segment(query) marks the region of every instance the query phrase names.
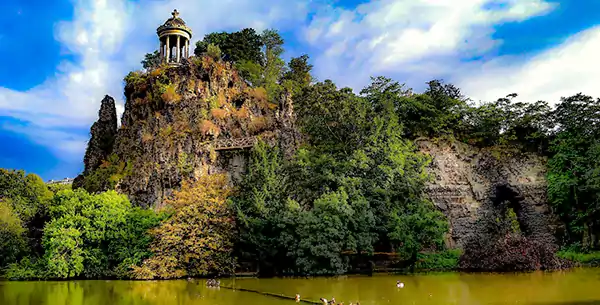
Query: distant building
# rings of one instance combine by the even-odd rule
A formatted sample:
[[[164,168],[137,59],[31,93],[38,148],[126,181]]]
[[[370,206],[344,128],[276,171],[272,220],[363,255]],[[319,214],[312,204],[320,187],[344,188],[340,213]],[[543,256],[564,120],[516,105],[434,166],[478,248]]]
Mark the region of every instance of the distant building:
[[[70,178],[65,178],[61,180],[50,180],[45,183],[49,184],[72,184],[72,183],[74,179]]]

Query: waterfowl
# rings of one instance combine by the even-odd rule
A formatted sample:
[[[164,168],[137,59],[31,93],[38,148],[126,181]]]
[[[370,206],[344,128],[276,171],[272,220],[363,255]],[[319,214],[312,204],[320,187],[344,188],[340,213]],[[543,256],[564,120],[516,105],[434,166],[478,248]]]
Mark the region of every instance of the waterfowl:
[[[299,302],[300,300],[300,295],[298,294],[296,294],[295,299],[296,302]]]
[[[403,283],[399,281],[397,281],[397,288],[403,288],[404,287],[404,283]]]
[[[320,298],[320,302],[321,300],[324,304],[328,304],[330,302],[326,301],[328,300],[324,298]]]

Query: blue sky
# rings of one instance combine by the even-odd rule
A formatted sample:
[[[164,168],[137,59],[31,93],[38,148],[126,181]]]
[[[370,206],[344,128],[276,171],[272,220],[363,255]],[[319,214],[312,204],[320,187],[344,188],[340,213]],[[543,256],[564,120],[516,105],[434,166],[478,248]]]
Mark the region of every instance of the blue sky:
[[[176,7],[194,32],[194,41],[211,31],[230,31],[246,27],[279,29],[286,41],[286,57],[308,53],[315,67],[314,72],[318,80],[331,79],[341,86],[349,86],[357,90],[367,84],[370,76],[385,75],[420,90],[426,81],[439,77],[454,83],[475,100],[490,100],[516,91],[522,101],[546,100],[553,103],[561,97],[579,92],[600,97],[600,26],[600,1],[588,0],[386,0],[374,1],[352,0],[263,0],[259,1],[185,0],[13,0],[0,2],[0,167],[22,169],[40,174],[45,180],[76,176],[82,170],[82,160],[90,126],[96,118],[100,101],[106,93],[117,99],[119,112],[123,109],[122,80],[128,71],[141,69],[139,62],[144,54],[155,49],[157,44],[155,30]]]

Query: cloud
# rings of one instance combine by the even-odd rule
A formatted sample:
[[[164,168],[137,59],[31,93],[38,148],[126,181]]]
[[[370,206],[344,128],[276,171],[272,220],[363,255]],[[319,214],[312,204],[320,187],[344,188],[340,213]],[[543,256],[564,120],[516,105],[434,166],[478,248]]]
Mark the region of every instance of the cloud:
[[[478,0],[382,0],[363,4],[352,10],[331,8],[317,15],[305,31],[305,41],[324,52],[316,58],[316,67],[318,75],[327,75],[327,71],[334,71],[336,80],[341,84],[357,88],[365,84],[370,75],[392,74],[406,80],[410,83],[423,82],[432,78],[452,74],[467,59],[484,54],[502,42],[492,38],[494,26],[501,23],[521,21],[550,12],[556,5],[542,0],[508,0],[500,1]]]
[[[600,27],[595,27],[579,33],[571,37],[559,46],[533,56],[513,56],[499,57],[480,65],[464,69],[456,79],[456,83],[462,88],[464,92],[476,100],[491,101],[511,93],[517,93],[520,100],[532,102],[544,100],[552,104],[558,102],[560,98],[570,96],[580,92],[596,97],[600,96],[600,72],[597,68],[600,64],[598,53],[600,49]]]

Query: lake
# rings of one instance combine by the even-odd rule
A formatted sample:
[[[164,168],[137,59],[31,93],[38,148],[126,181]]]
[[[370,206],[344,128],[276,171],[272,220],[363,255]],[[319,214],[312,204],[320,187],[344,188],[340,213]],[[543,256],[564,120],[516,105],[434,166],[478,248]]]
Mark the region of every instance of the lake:
[[[541,272],[512,274],[472,274],[448,273],[417,275],[403,275],[347,276],[335,278],[290,279],[251,279],[221,280],[221,286],[230,286],[292,296],[298,293],[304,298],[318,301],[319,297],[333,298],[347,305],[358,300],[361,305],[390,304],[543,304],[551,305],[600,304],[600,268],[584,268],[567,271],[545,273]],[[246,291],[235,291],[224,288],[206,288],[204,280],[146,281],[89,280],[85,281],[45,282],[0,282],[0,304],[5,305],[156,305],[160,304],[193,305],[272,305],[295,304],[293,300],[285,300]],[[396,288],[397,279],[405,283],[404,288]]]

